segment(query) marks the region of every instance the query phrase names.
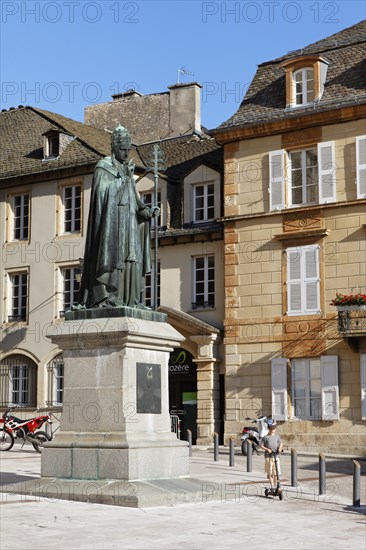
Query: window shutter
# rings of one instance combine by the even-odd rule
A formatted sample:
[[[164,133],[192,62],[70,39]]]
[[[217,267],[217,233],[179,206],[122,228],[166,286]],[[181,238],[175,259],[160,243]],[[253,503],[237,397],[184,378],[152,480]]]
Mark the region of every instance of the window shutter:
[[[276,210],[283,209],[285,205],[285,188],[284,184],[285,180],[284,173],[284,150],[269,152],[269,178],[270,210]]]
[[[339,420],[339,399],[338,376],[338,356],[321,356],[321,373],[322,395],[322,420],[330,421]]]
[[[301,249],[299,248],[287,249],[287,269],[288,277],[287,275],[288,295],[288,313],[301,313],[302,304],[301,295]]]
[[[360,357],[360,367],[361,389],[361,416],[362,420],[366,420],[366,354],[361,354]]]
[[[357,199],[366,198],[366,136],[360,136],[356,138],[356,169]]]
[[[280,357],[278,358],[273,358],[271,362],[272,395],[272,417],[276,420],[287,420],[288,417],[287,412],[287,359]]]
[[[336,176],[335,151],[334,142],[318,143],[318,163],[319,185],[319,202],[322,203],[336,202]]]
[[[318,312],[320,308],[319,304],[320,300],[319,291],[319,246],[312,246],[304,249],[305,267],[305,304],[302,306],[305,308],[305,312]]]

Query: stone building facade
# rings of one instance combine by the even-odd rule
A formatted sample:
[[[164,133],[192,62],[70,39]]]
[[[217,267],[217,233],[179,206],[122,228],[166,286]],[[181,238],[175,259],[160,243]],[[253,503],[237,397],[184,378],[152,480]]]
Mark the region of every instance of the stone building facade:
[[[346,312],[347,326],[338,323],[337,308],[330,304],[337,294],[365,294],[366,278],[366,177],[366,122],[365,21],[352,27],[300,50],[259,66],[240,108],[231,118],[212,133],[224,147],[225,182],[224,198],[226,410],[225,437],[235,436],[243,425],[245,416],[272,415],[280,422],[279,430],[288,446],[337,452],[365,453],[366,384],[366,307],[350,308]]]
[[[93,170],[97,161],[110,153],[110,131],[97,127],[98,116],[92,125],[82,124],[57,114],[29,107],[1,112],[0,235],[2,253],[0,293],[3,298],[1,308],[1,346],[0,357],[1,379],[0,406],[17,405],[26,417],[36,407],[60,412],[63,402],[63,359],[59,349],[47,338],[64,323],[63,313],[78,300],[81,263],[84,251]],[[172,355],[170,369],[171,405],[173,415],[181,420],[182,437],[190,427],[197,442],[211,442],[213,432],[222,430],[220,403],[223,393],[223,367],[222,337],[223,301],[222,225],[217,220],[221,217],[222,171],[222,151],[213,138],[202,132],[199,118],[199,85],[191,84],[170,87],[170,105],[164,107],[175,136],[162,140],[155,124],[139,124],[148,131],[145,136],[140,132],[141,145],[131,147],[131,157],[135,163],[136,186],[143,200],[150,205],[155,203],[155,192],[151,164],[154,144],[158,143],[165,160],[158,177],[158,201],[161,211],[158,227],[158,265],[153,267],[158,277],[157,297],[154,296],[153,274],[147,277],[143,299],[148,307],[158,306],[168,314],[168,321],[186,337],[184,345]],[[116,121],[125,124],[134,138],[136,114],[132,116],[124,101],[117,101],[118,112]],[[145,123],[151,114],[150,97],[145,96]],[[194,121],[194,129],[181,125],[188,120]]]

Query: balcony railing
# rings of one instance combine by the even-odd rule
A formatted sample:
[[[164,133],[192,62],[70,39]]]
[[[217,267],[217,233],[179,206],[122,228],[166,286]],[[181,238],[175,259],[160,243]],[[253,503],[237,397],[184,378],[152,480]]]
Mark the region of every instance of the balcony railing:
[[[366,335],[366,306],[365,305],[361,306],[347,306],[337,307],[338,313],[338,330],[342,335],[347,336],[362,336]]]

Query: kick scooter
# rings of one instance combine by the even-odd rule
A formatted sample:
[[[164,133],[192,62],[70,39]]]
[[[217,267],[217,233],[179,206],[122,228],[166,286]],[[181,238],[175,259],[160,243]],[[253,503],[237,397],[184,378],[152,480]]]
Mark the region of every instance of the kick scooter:
[[[284,500],[283,499],[283,494],[279,476],[278,469],[278,465],[277,458],[279,454],[278,451],[274,454],[274,459],[275,467],[277,482],[276,487],[265,488],[265,495],[266,497],[271,496],[278,496],[280,501]]]

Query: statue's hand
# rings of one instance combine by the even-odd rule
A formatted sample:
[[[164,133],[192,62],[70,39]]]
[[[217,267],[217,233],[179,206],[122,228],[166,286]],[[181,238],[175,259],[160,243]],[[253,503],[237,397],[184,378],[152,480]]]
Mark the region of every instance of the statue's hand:
[[[135,165],[133,161],[130,159],[128,163],[128,168],[130,172],[131,175],[133,175],[135,169]]]
[[[160,208],[158,207],[153,207],[151,210],[151,217],[153,218],[155,218],[153,217],[158,218],[160,214]]]

